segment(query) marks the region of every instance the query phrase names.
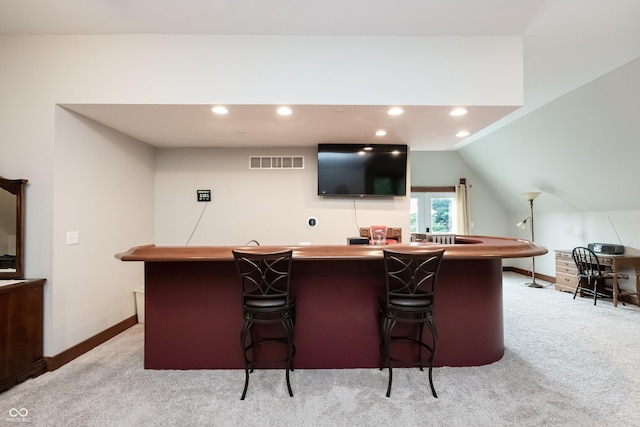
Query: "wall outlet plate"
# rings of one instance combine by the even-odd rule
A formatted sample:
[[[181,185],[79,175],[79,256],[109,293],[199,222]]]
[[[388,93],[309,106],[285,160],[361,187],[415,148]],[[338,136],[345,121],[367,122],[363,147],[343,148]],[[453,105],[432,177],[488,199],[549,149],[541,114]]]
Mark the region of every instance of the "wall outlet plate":
[[[211,190],[197,190],[197,201],[200,202],[210,202],[211,200]]]
[[[68,231],[67,234],[66,239],[67,245],[75,245],[79,244],[79,232],[77,231]]]

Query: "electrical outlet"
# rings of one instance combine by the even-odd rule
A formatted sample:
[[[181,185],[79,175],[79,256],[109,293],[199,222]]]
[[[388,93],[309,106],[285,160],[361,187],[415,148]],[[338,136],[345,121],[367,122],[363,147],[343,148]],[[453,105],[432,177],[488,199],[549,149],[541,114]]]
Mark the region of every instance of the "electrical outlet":
[[[200,202],[210,202],[211,200],[211,190],[197,190],[197,201]]]

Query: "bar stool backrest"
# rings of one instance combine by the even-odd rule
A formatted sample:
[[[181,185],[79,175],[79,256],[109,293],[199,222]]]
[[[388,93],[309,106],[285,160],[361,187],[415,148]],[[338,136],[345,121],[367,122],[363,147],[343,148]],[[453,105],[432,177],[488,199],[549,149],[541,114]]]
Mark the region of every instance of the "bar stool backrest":
[[[434,250],[409,253],[403,253],[386,250],[384,251],[386,279],[386,299],[388,305],[393,305],[394,300],[403,299],[406,303],[412,299],[424,301],[426,297],[434,305],[435,287],[438,273],[445,249]]]
[[[248,297],[253,301],[258,301],[281,300],[285,302],[284,306],[289,306],[291,302],[289,289],[290,287],[290,278],[292,259],[292,250],[272,253],[256,253],[236,251],[234,249],[233,253],[243,289],[243,304]]]

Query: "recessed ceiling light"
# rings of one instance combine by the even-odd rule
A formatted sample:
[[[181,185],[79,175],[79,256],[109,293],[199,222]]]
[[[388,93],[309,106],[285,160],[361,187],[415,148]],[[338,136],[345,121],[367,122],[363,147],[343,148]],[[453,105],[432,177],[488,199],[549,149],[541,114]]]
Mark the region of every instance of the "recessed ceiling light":
[[[220,106],[216,106],[211,109],[213,113],[223,115],[228,113],[228,109],[226,107]]]
[[[277,114],[283,116],[288,116],[292,114],[292,110],[288,107],[281,107],[277,109]]]
[[[403,109],[399,107],[393,107],[388,110],[388,114],[393,116],[400,115],[403,113]]]
[[[384,130],[379,130],[375,132],[375,135],[381,137],[386,135],[388,133]]]
[[[449,114],[449,115],[454,116],[461,116],[467,114],[467,110],[464,108],[455,108],[457,109],[453,109]]]
[[[468,131],[460,131],[455,135],[458,137],[465,137],[470,135],[470,132]]]

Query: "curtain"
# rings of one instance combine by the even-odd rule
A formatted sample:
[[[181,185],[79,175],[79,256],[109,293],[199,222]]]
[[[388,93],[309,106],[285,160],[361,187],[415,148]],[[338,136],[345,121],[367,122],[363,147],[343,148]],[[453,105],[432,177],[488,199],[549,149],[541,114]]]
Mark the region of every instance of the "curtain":
[[[456,198],[456,207],[457,211],[456,220],[456,230],[457,234],[464,235],[470,234],[470,224],[469,201],[468,197],[469,195],[469,187],[465,184],[460,184],[455,186]]]

